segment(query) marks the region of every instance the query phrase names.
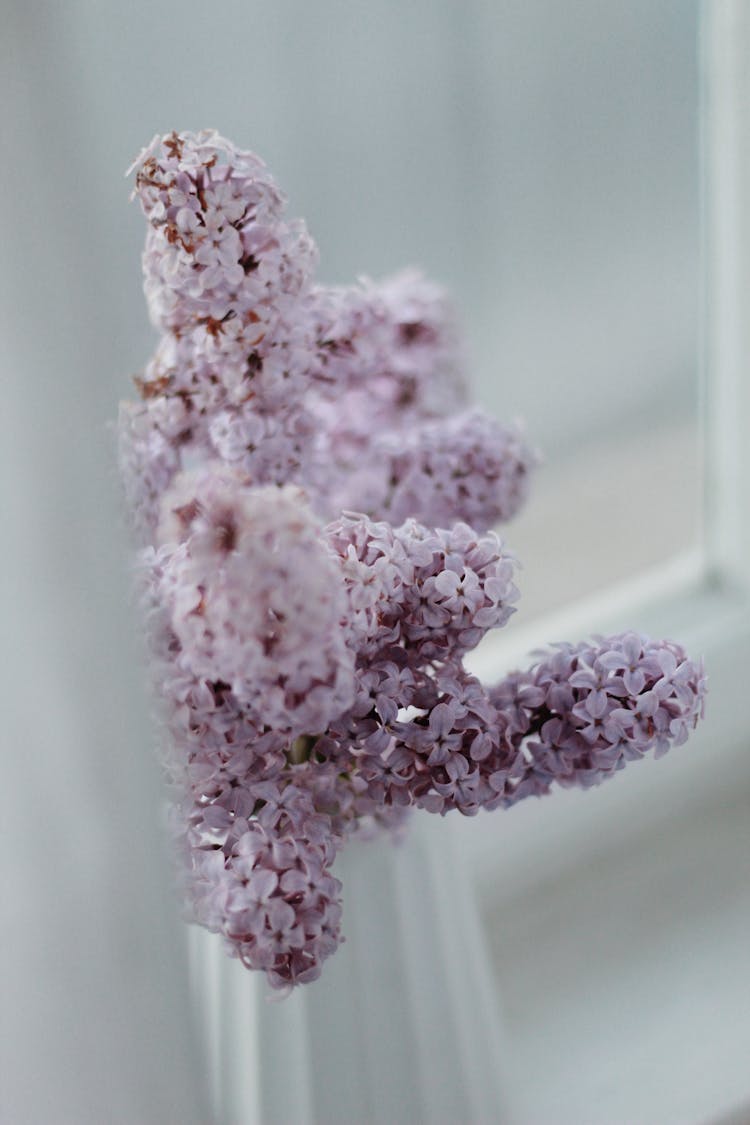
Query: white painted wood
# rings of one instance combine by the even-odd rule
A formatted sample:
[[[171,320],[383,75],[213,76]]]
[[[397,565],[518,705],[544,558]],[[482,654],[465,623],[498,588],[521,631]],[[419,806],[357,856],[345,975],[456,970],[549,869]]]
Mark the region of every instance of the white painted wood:
[[[388,839],[350,844],[341,854],[336,869],[344,884],[344,931],[348,940],[325,966],[322,979],[279,1001],[260,978],[224,955],[217,937],[198,931],[192,933],[194,986],[198,1002],[209,1012],[217,1002],[221,1013],[219,1037],[212,1049],[219,1057],[220,1084],[214,1088],[216,1120],[222,1125],[279,1125],[283,1123],[333,1125],[453,1125],[456,1121],[500,1125],[510,1119],[507,1058],[495,1008],[491,972],[471,890],[453,855],[448,835],[428,817],[418,816],[406,841],[395,844]]]
[[[750,299],[750,5],[744,0],[705,0],[703,24],[703,108],[705,311],[704,340],[707,471],[705,494],[707,549],[712,572],[719,581],[732,582],[747,592],[750,587],[750,318],[748,311]]]
[[[663,800],[660,817],[623,843],[611,837],[606,825],[592,830],[565,872],[550,866],[538,883],[530,882],[507,897],[487,899],[485,915],[513,1048],[513,1066],[523,1100],[519,1121],[557,1125],[708,1125],[744,1105],[746,1114],[730,1118],[738,1124],[750,1122],[750,953],[747,946],[750,929],[750,761],[727,777],[724,792],[708,801],[697,787],[691,803],[676,807]],[[544,1082],[537,1081],[543,1059]]]
[[[0,646],[2,790],[0,877],[0,1122],[10,1125],[207,1125],[204,1084],[187,997],[182,932],[160,820],[161,777],[155,758],[130,601],[129,551],[119,525],[113,443],[105,422],[113,413],[112,342],[121,330],[116,283],[96,232],[96,191],[87,175],[76,102],[58,40],[38,10],[14,3],[3,4],[0,64],[3,150],[13,154],[4,166],[0,226],[0,360],[2,375],[0,414]]]

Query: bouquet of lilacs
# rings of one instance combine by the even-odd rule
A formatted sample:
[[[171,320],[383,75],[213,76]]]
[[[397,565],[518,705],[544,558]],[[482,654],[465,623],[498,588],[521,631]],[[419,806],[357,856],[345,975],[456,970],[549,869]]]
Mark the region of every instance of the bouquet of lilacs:
[[[139,400],[122,404],[119,425],[121,470],[135,534],[157,699],[161,700],[163,753],[187,906],[193,920],[222,935],[229,951],[280,988],[313,980],[340,940],[341,884],[331,872],[337,853],[350,835],[400,827],[411,809],[472,814],[547,793],[553,785],[590,787],[616,774],[627,762],[682,742],[703,712],[704,672],[674,643],[628,634],[554,647],[529,667],[488,688],[466,671],[462,659],[491,630],[507,624],[517,598],[514,559],[492,528],[519,510],[535,458],[518,429],[499,425],[468,404],[457,337],[444,293],[415,272],[341,289],[315,284],[316,248],[302,223],[284,218],[284,199],[262,161],[211,132],[157,136],[134,163],[135,189],[148,223],[143,263],[149,315],[162,334],[155,354],[137,383]]]

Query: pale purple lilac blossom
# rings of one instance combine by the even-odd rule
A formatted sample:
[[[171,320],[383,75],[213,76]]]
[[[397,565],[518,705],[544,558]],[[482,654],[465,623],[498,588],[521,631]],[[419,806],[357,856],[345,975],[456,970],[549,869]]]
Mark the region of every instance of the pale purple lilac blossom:
[[[535,458],[517,428],[503,427],[469,406],[457,334],[444,293],[413,271],[345,289],[314,284],[315,248],[303,225],[284,219],[284,199],[260,159],[210,132],[156,137],[135,163],[136,191],[149,224],[144,259],[145,288],[152,320],[163,333],[153,358],[136,382],[140,400],[120,407],[120,462],[129,513],[141,546],[139,569],[156,696],[162,709],[162,753],[189,917],[222,936],[229,952],[281,989],[315,979],[341,939],[341,886],[331,868],[349,835],[400,829],[411,808],[473,815],[563,786],[597,784],[636,758],[681,743],[702,715],[705,677],[677,644],[628,634],[555,649],[489,690],[463,668],[462,660],[489,630],[505,626],[517,602],[516,561],[491,526],[519,510]]]

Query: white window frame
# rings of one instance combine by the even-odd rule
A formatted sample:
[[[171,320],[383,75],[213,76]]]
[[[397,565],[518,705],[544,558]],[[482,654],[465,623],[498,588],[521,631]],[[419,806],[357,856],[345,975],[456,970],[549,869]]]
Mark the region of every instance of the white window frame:
[[[700,31],[701,96],[700,101],[702,210],[701,441],[703,453],[702,526],[698,546],[637,577],[496,638],[481,650],[471,669],[489,681],[529,662],[529,653],[549,642],[634,627],[652,635],[678,638],[693,656],[704,654],[709,680],[706,720],[686,746],[675,749],[666,760],[637,766],[593,794],[571,793],[517,807],[502,826],[492,817],[454,824],[455,839],[484,903],[508,904],[551,879],[571,877],[581,858],[606,845],[626,847],[677,810],[720,802],[737,784],[749,784],[750,764],[744,706],[750,662],[750,314],[750,118],[750,4],[745,0],[703,0]],[[728,1107],[717,1104],[710,1112],[721,1115]]]
[[[680,640],[692,655],[704,654],[709,678],[707,719],[685,748],[673,752],[686,760],[683,768],[666,774],[664,769],[632,769],[633,776],[642,772],[642,782],[603,788],[589,804],[594,817],[594,806],[605,797],[608,821],[620,817],[633,830],[632,803],[661,803],[676,786],[692,789],[698,777],[704,790],[725,783],[735,757],[745,749],[746,725],[741,706],[750,652],[750,316],[743,314],[743,301],[750,301],[750,208],[741,205],[750,199],[750,7],[745,0],[705,0],[702,17],[702,78],[701,117],[703,177],[702,232],[704,270],[701,375],[701,440],[703,448],[702,531],[697,546],[639,575],[519,628],[512,626],[483,645],[471,668],[489,682],[529,661],[529,653],[553,640],[574,639],[631,627]],[[495,856],[493,818],[479,818],[461,836],[462,845],[485,873],[503,880],[508,856]],[[579,830],[580,805],[573,819],[566,812],[564,800],[541,802],[547,835],[558,834],[558,844]],[[526,869],[535,866],[535,833],[522,827],[516,841]],[[706,769],[706,755],[711,754],[711,769]]]

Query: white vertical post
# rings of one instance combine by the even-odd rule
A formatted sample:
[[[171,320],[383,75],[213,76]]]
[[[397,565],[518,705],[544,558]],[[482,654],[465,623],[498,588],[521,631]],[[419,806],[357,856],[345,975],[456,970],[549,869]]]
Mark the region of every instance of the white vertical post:
[[[496,1014],[491,972],[480,932],[475,903],[451,853],[453,835],[444,824],[422,814],[415,816],[408,839],[397,845],[386,839],[351,843],[341,854],[336,870],[344,883],[344,944],[325,965],[322,978],[274,1004],[262,979],[225,956],[216,937],[200,932],[193,934],[197,997],[207,1011],[219,1004],[219,1085],[215,1090],[216,1120],[222,1125],[313,1125],[456,1125],[504,1125],[509,1119],[508,1092],[509,1069]]]
[[[707,463],[705,502],[708,564],[713,579],[747,590],[750,585],[750,4],[745,0],[704,0],[702,28],[702,84],[704,273],[704,338],[706,443]]]

